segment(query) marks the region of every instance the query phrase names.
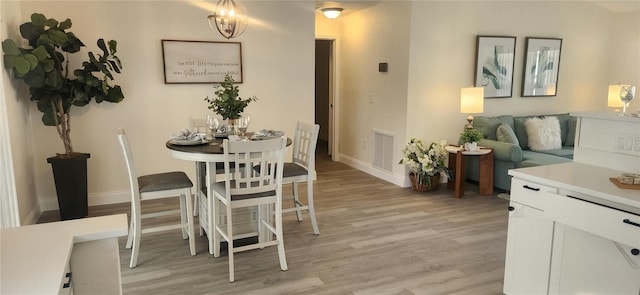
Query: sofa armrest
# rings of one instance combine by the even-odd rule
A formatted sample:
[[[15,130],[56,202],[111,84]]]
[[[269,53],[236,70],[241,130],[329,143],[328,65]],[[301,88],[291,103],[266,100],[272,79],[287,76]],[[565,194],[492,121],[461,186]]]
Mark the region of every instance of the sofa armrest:
[[[519,163],[523,159],[522,151],[521,147],[518,145],[486,139],[484,139],[480,141],[479,140],[478,145],[483,147],[492,148],[494,152],[494,158],[499,160],[511,162],[515,163]]]

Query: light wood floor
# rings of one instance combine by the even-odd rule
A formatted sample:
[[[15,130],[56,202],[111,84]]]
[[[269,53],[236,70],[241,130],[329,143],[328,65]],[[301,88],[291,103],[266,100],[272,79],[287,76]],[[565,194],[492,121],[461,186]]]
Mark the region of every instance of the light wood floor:
[[[289,271],[280,271],[275,247],[235,254],[236,283],[228,283],[228,261],[225,253],[218,259],[208,254],[206,237],[196,237],[197,256],[189,256],[188,242],[182,239],[179,231],[143,235],[137,268],[129,269],[130,251],[124,248],[127,237],[119,238],[123,289],[126,294],[502,294],[508,202],[495,196],[479,196],[477,186],[468,184],[463,198],[457,200],[444,184],[435,192],[417,193],[408,188],[401,188],[339,163],[329,161],[327,156],[319,156],[317,163],[318,179],[315,184],[316,211],[321,234],[315,237],[306,213],[303,222],[297,222],[293,213],[286,215],[284,219],[285,248]],[[90,207],[90,216],[96,216],[129,212],[129,204]],[[57,219],[57,211],[43,213],[41,223]],[[147,207],[173,205],[155,201],[142,205]]]

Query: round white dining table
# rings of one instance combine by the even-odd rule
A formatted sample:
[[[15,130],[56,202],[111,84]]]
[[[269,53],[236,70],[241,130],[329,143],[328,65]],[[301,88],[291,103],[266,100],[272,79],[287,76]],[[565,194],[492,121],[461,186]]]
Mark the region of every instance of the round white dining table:
[[[224,162],[224,155],[222,145],[225,138],[215,138],[210,142],[201,144],[183,145],[173,144],[170,140],[166,142],[166,147],[170,155],[175,158],[195,162],[196,170],[196,201],[194,204],[195,208],[202,208],[199,203],[206,198],[206,208],[208,210],[204,221],[201,213],[200,220],[201,228],[204,228],[209,242],[209,252],[213,255],[213,245],[214,241],[211,237],[213,233],[210,233],[209,225],[213,224],[213,219],[215,215],[213,211],[213,198],[207,198],[213,194],[212,186],[215,181],[216,167],[216,163],[220,163]],[[203,173],[200,163],[204,163],[206,174]],[[287,137],[287,146],[292,145],[292,140]],[[209,175],[208,177],[202,177],[205,175]],[[204,183],[201,182],[204,178]]]

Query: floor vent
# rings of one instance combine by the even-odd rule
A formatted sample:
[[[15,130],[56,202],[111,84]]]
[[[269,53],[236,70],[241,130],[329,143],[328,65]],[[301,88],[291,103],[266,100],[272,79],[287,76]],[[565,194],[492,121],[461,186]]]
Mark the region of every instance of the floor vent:
[[[374,130],[373,159],[373,166],[381,169],[387,171],[392,172],[393,168],[393,155],[394,139],[394,135],[390,133],[378,130]]]

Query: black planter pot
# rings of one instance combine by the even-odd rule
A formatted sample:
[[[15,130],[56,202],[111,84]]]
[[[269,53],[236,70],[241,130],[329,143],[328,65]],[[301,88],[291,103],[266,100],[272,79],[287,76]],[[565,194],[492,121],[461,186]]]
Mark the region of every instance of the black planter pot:
[[[83,153],[76,153],[70,156],[63,155],[47,158],[47,162],[52,165],[61,219],[65,220],[82,218],[88,216],[88,203],[87,198],[88,194],[87,187],[87,160],[91,154]]]

